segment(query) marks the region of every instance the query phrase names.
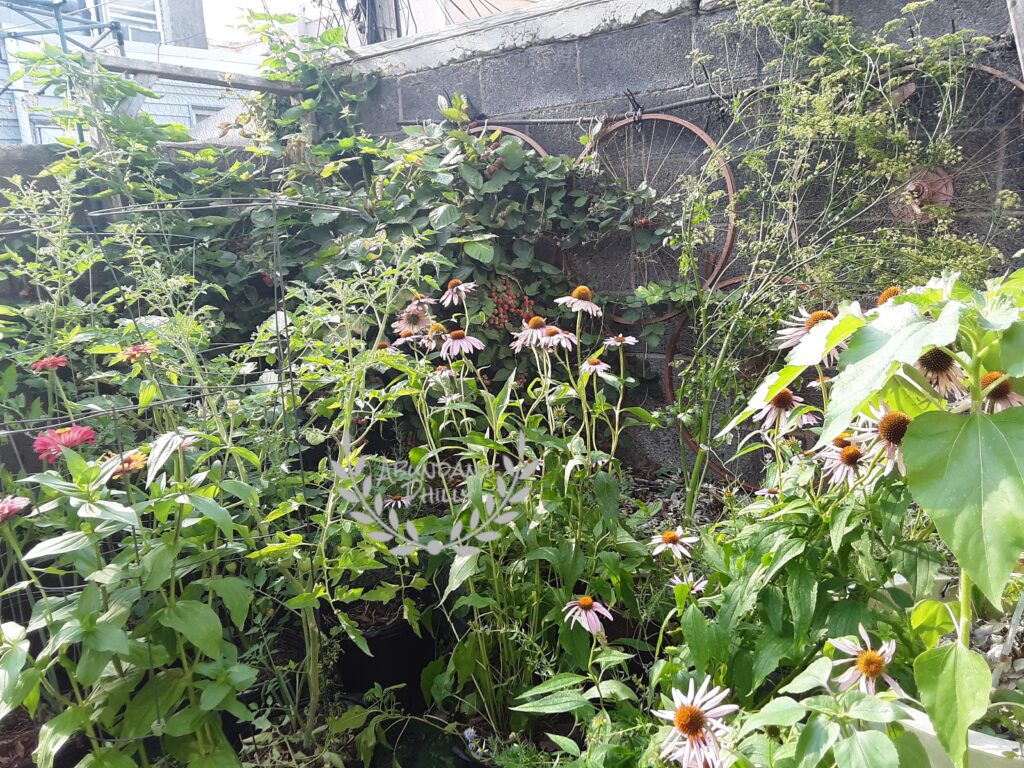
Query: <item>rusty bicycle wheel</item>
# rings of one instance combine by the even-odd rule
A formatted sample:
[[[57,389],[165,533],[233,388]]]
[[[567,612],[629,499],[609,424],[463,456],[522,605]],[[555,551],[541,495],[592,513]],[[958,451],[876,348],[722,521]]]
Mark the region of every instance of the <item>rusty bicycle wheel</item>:
[[[646,325],[664,321],[682,313],[684,303],[671,297],[648,306],[627,308],[624,301],[643,287],[680,285],[682,270],[690,270],[689,280],[706,288],[714,284],[729,262],[735,238],[735,180],[727,160],[709,134],[692,122],[666,114],[642,114],[609,124],[584,149],[578,159],[585,182],[591,186],[598,205],[606,192],[615,208],[609,208],[608,227],[593,244],[564,255],[563,268],[576,282],[584,283],[612,301],[606,313],[610,320],[626,325]],[[669,234],[686,244],[687,253],[665,244]]]
[[[545,158],[548,154],[541,144],[525,133],[510,127],[486,123],[475,124],[468,128],[468,133],[481,136],[492,135],[496,133],[499,135],[499,139],[504,136],[511,136],[516,138],[523,142],[527,147],[535,151],[540,156]]]

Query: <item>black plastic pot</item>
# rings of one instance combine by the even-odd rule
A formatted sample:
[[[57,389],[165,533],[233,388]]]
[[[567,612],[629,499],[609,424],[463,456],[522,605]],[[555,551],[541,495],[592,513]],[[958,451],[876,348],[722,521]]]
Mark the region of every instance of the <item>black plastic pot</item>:
[[[462,747],[456,746],[451,750],[456,759],[456,765],[460,768],[495,768],[492,763],[484,762],[466,752]]]

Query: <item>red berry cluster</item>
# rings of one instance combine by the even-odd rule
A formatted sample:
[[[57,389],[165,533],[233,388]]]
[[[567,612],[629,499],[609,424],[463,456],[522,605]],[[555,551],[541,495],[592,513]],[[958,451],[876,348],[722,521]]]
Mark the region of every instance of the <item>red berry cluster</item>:
[[[490,328],[503,329],[511,322],[521,320],[528,320],[534,314],[532,309],[535,303],[533,299],[518,293],[518,288],[513,281],[504,275],[491,287],[490,297],[496,307],[486,323]]]
[[[630,220],[631,227],[636,228],[643,229],[647,229],[651,227],[651,222],[650,218],[646,217],[635,217]]]

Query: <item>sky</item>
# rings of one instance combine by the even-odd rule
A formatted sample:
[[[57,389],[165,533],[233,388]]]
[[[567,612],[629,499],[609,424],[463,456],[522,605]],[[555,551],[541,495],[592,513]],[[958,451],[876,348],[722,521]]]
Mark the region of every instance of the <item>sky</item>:
[[[295,13],[305,4],[294,0],[203,0],[203,6],[208,39],[212,45],[230,46],[241,45],[251,38],[243,31],[236,28],[249,10],[261,12],[266,9],[273,13]]]

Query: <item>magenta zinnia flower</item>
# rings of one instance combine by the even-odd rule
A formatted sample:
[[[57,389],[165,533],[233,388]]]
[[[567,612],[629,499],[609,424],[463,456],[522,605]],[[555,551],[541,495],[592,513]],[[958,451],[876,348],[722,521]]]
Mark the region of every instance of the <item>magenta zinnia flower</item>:
[[[461,300],[464,302],[466,296],[476,288],[475,282],[466,282],[456,279],[451,279],[447,285],[447,289],[442,296],[440,302],[442,306],[458,306]]]
[[[76,425],[70,427],[48,430],[39,435],[33,442],[33,450],[37,453],[38,457],[48,463],[53,463],[62,457],[62,447],[73,449],[85,444],[95,444],[96,434],[93,428]]]
[[[31,500],[25,497],[10,495],[0,498],[0,524],[3,524],[20,512],[27,508],[31,504]]]
[[[729,728],[721,721],[724,717],[738,710],[738,706],[721,704],[731,690],[710,686],[711,678],[707,676],[697,690],[691,677],[687,694],[675,688],[672,693],[674,710],[656,710],[652,712],[656,717],[671,722],[674,728],[662,743],[661,758],[676,762],[684,768],[718,768],[722,765],[718,739],[729,732]]]
[[[30,367],[33,371],[38,373],[42,372],[55,370],[68,365],[70,359],[65,355],[50,355],[33,362]]]
[[[469,354],[474,351],[483,350],[485,346],[483,342],[476,338],[468,335],[465,331],[458,329],[448,334],[448,337],[443,344],[441,350],[441,355],[446,359],[451,359],[459,355]]]
[[[614,619],[605,607],[590,596],[585,595],[577,599],[569,601],[563,608],[564,621],[574,624],[578,624],[591,634],[596,635],[603,634],[604,630],[599,615],[605,617],[610,621]]]

